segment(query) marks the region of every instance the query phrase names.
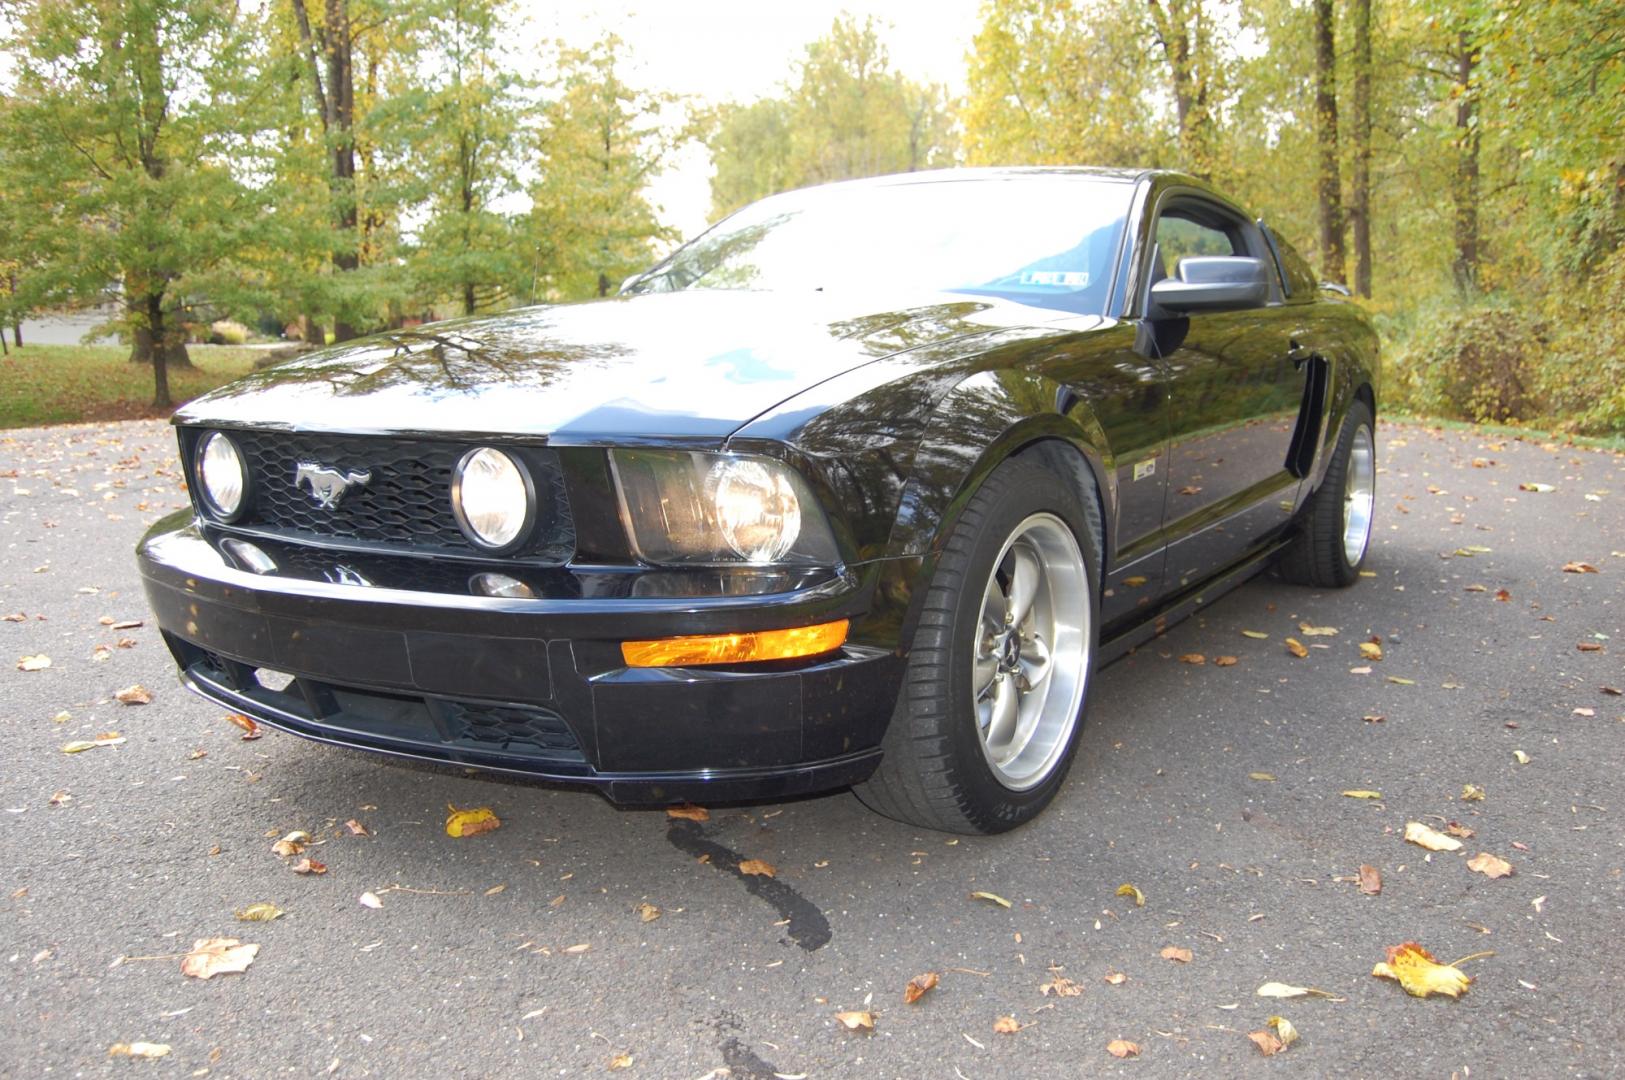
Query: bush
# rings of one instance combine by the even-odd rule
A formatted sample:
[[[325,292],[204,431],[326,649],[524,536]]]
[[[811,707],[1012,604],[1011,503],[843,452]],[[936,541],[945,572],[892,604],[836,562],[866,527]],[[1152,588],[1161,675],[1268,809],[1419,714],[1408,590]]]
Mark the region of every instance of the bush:
[[[1421,414],[1479,422],[1511,423],[1532,420],[1543,415],[1541,372],[1551,353],[1551,332],[1546,322],[1537,316],[1507,307],[1495,306],[1441,311],[1421,321],[1396,356],[1393,384],[1402,405]]]
[[[240,346],[246,344],[250,337],[250,332],[247,327],[236,321],[223,319],[213,322],[209,328],[208,343],[213,344],[219,344]]]
[[[1589,274],[1579,289],[1564,298],[1550,361],[1541,367],[1541,395],[1548,401],[1558,427],[1584,434],[1617,436],[1625,433],[1625,315],[1618,299],[1625,294],[1625,248],[1621,248]]]

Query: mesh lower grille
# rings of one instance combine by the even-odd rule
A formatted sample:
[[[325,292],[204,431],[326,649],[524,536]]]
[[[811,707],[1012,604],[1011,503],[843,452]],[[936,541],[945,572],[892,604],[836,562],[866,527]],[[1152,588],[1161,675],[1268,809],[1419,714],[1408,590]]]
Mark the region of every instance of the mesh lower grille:
[[[580,761],[584,759],[576,739],[561,717],[546,709],[489,706],[457,702],[442,702],[440,706],[449,741],[554,760]]]

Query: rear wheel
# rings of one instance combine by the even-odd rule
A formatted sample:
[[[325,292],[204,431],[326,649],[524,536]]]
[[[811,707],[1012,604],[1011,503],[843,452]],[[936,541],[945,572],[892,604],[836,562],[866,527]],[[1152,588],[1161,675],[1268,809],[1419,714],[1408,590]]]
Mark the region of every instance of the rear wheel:
[[[1323,480],[1304,510],[1299,535],[1282,555],[1280,566],[1283,576],[1292,581],[1318,587],[1345,587],[1356,581],[1368,551],[1374,514],[1375,474],[1374,422],[1369,405],[1358,399],[1349,407],[1334,455]]]
[[[926,827],[961,833],[997,833],[1016,827],[1037,815],[1055,796],[1070,766],[1095,661],[1098,626],[1097,566],[1091,524],[1098,521],[1091,496],[1086,506],[1062,478],[1032,461],[1012,460],[995,469],[970,501],[944,547],[928,589],[911,650],[903,692],[884,743],[885,757],[874,776],[855,790],[868,806],[887,816]]]

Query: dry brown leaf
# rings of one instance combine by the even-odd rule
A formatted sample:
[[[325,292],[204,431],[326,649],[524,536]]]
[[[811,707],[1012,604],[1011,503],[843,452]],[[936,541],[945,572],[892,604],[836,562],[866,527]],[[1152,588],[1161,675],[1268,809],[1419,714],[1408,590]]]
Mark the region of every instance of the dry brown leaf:
[[[1002,1016],[995,1020],[993,1027],[994,1032],[1000,1034],[1014,1034],[1022,1030],[1022,1025],[1012,1016]]]
[[[65,790],[59,789],[48,798],[48,804],[52,806],[63,806],[73,801],[73,796]]]
[[[196,939],[191,951],[182,958],[181,971],[183,975],[206,980],[219,974],[244,972],[254,960],[259,948],[259,944],[244,944],[234,938]]]
[[[1444,831],[1447,835],[1461,839],[1469,838],[1476,834],[1474,829],[1457,822],[1451,821],[1446,824]]]
[[[1380,871],[1373,866],[1362,864],[1358,871],[1358,886],[1361,893],[1368,895],[1379,895],[1382,889],[1382,881]]]
[[[1454,966],[1438,964],[1427,950],[1414,941],[1387,948],[1387,961],[1374,966],[1372,976],[1395,979],[1411,995],[1421,997],[1436,993],[1457,997],[1468,988],[1472,979]]]
[[[1051,980],[1040,986],[1040,992],[1043,997],[1053,994],[1058,997],[1071,997],[1080,996],[1083,992],[1083,986],[1061,974],[1055,974]]]
[[[1206,659],[1204,655],[1199,653],[1188,653],[1180,656],[1180,662],[1192,665],[1202,665],[1206,663]]]
[[[666,812],[669,819],[679,819],[700,822],[709,821],[710,817],[708,810],[703,807],[691,804],[682,805],[668,808]]]
[[[635,910],[639,916],[641,922],[648,923],[660,918],[663,913],[658,906],[645,902],[639,904]]]
[[[257,723],[246,715],[235,713],[229,713],[225,718],[228,722],[242,729],[244,733],[241,737],[243,741],[249,741],[260,738],[262,733]]]
[[[1459,841],[1443,834],[1422,823],[1413,821],[1406,824],[1404,835],[1405,840],[1434,851],[1457,851],[1463,846]]]
[[[235,912],[235,917],[240,921],[250,922],[265,921],[272,921],[282,916],[285,912],[274,904],[269,902],[257,902]]]
[[[367,836],[371,834],[364,824],[355,819],[349,819],[343,824],[351,836]]]
[[[1234,666],[1238,661],[1237,657],[1229,655],[1220,655],[1214,659],[1215,666],[1222,667]]]
[[[483,895],[489,897],[497,895],[505,891],[508,886],[505,884],[499,884],[489,888],[484,891]]]
[[[1110,985],[1117,986],[1121,985],[1127,981],[1127,977],[1125,973],[1119,972],[1110,972],[1102,978]]]
[[[1289,637],[1285,639],[1285,646],[1288,652],[1295,657],[1300,658],[1305,658],[1309,655],[1308,650],[1301,642],[1294,638]]]
[[[1128,883],[1124,883],[1117,888],[1115,895],[1132,897],[1137,907],[1143,907],[1145,903],[1145,898],[1140,889],[1133,885]]]
[[[1132,588],[1137,588],[1143,586],[1148,582],[1148,578],[1144,576],[1136,575],[1125,578],[1122,583],[1125,587]]]
[[[328,868],[324,863],[305,857],[291,867],[294,873],[305,875],[322,875],[326,873]]]
[[[874,1014],[869,1011],[854,1011],[836,1012],[835,1017],[837,1021],[850,1031],[874,1031]]]
[[[994,893],[983,891],[972,892],[969,896],[970,899],[978,899],[987,901],[1009,910],[1012,906],[1010,901]]]
[[[49,668],[52,663],[50,656],[42,654],[27,655],[20,658],[16,665],[18,669],[27,672],[39,671]]]
[[[1581,642],[1576,645],[1578,651],[1589,653],[1603,652],[1603,647],[1600,643],[1594,642]]]
[[[1165,959],[1180,963],[1189,963],[1193,957],[1192,951],[1187,948],[1172,946],[1167,946],[1161,950],[1160,955]]]
[[[738,869],[742,875],[771,877],[776,878],[776,868],[771,864],[765,861],[757,859],[745,859],[740,862]]]
[[[1107,1052],[1116,1058],[1123,1059],[1140,1056],[1140,1045],[1131,1041],[1119,1039],[1109,1041],[1106,1047]]]
[[[311,839],[311,835],[302,830],[293,830],[272,844],[272,852],[278,856],[289,857],[302,853]]]
[[[1467,861],[1466,865],[1470,870],[1481,873],[1492,879],[1509,876],[1514,873],[1512,865],[1508,862],[1490,853],[1482,852]]]
[[[1249,1032],[1247,1036],[1265,1056],[1271,1056],[1284,1049],[1284,1045],[1270,1030],[1262,1029],[1257,1031]]]
[[[905,987],[904,996],[904,1004],[913,1004],[938,985],[939,977],[935,971],[923,973],[912,978]]]
[[[1499,602],[1510,602],[1512,598],[1510,591],[1504,588],[1496,590],[1494,599]]]
[[[495,830],[500,827],[501,821],[489,807],[459,809],[448,803],[448,815],[445,825],[445,834],[454,838],[468,837]]]
[[[1598,569],[1594,566],[1588,563],[1579,561],[1572,561],[1564,564],[1562,568],[1563,572],[1572,573],[1599,573]]]
[[[138,683],[117,691],[114,696],[120,703],[128,705],[144,705],[150,703],[152,699],[152,693],[142,685]]]
[[[171,1045],[140,1041],[114,1044],[108,1051],[109,1057],[125,1057],[149,1059],[161,1058],[169,1054],[171,1050]]]

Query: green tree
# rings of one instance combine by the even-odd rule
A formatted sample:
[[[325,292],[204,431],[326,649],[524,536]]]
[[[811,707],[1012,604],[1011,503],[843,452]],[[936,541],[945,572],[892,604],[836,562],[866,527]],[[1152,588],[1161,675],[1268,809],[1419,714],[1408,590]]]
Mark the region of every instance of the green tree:
[[[725,104],[714,109],[705,119],[706,141],[715,170],[711,180],[712,218],[718,219],[765,195],[783,191],[795,186],[791,170],[791,110],[782,98],[765,98],[748,104]]]
[[[11,0],[2,7],[10,33],[5,45],[14,65],[15,94],[0,127],[9,167],[8,183],[27,212],[26,231],[40,238],[34,296],[56,302],[99,295],[115,284],[137,343],[136,358],[153,363],[156,407],[170,405],[166,365],[177,358],[177,315],[195,283],[229,259],[255,225],[261,210],[260,194],[238,176],[251,167],[259,124],[256,97],[261,89],[258,27],[251,16],[225,0]]]

